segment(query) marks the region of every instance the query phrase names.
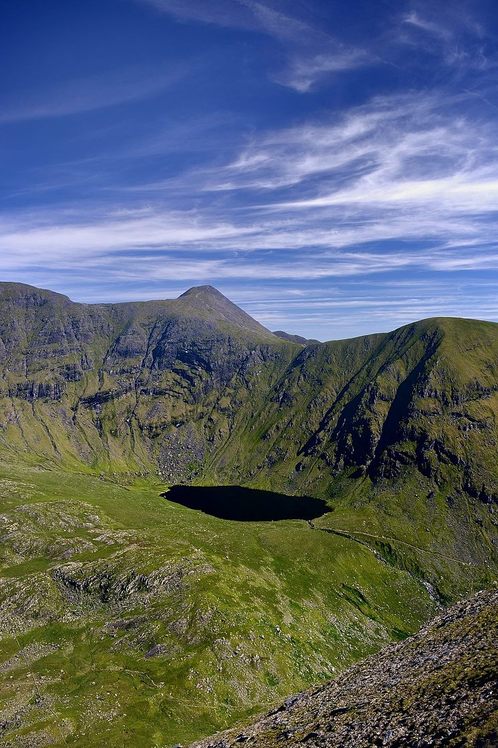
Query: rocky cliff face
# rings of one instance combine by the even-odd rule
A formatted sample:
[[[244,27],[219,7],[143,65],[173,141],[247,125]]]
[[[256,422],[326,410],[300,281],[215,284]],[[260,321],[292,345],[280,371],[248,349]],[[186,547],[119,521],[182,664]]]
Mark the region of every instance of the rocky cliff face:
[[[16,284],[1,284],[0,295],[0,454],[17,460],[89,469],[104,474],[159,474],[166,483],[191,482],[250,484],[321,497],[333,501],[338,520],[345,505],[361,509],[364,532],[388,562],[399,563],[399,551],[388,538],[399,535],[401,516],[410,569],[422,567],[419,550],[435,542],[442,557],[482,567],[495,562],[498,490],[498,324],[456,319],[428,319],[388,333],[326,343],[300,344],[275,336],[210,286],[191,289],[177,300],[109,305],[77,305],[63,296]],[[431,573],[430,583],[448,574],[441,566]],[[343,522],[339,527],[349,532],[352,528]]]
[[[305,746],[309,748],[358,748],[411,746],[418,748],[429,746],[470,746],[490,748],[498,743],[498,718],[497,675],[498,593],[482,591],[474,597],[459,603],[435,619],[416,635],[400,644],[390,646],[351,668],[337,679],[323,686],[291,697],[253,724],[195,744],[195,748],[231,748],[242,744],[257,748],[276,748],[280,746]]]
[[[15,284],[1,284],[0,295],[1,442],[4,449],[62,462],[84,462],[105,470],[156,472],[163,467],[167,476],[179,480],[199,471],[209,444],[228,435],[237,410],[252,388],[262,389],[280,363],[289,358],[291,349],[211,287],[194,289],[173,302],[88,306],[74,303],[57,294]]]
[[[163,469],[171,480],[212,474],[262,482],[271,468],[273,482],[325,490],[339,474],[368,478],[377,483],[400,478],[411,466],[438,485],[458,473],[461,490],[492,504],[498,496],[496,463],[490,456],[496,446],[498,402],[498,325],[455,319],[426,320],[390,333],[328,343],[297,344],[273,335],[210,286],[191,289],[175,301],[92,306],[72,303],[64,296],[18,284],[0,284],[0,355],[3,449],[13,446],[60,462],[66,458],[121,469],[123,460],[132,469]],[[192,457],[190,475],[180,456],[190,452]]]

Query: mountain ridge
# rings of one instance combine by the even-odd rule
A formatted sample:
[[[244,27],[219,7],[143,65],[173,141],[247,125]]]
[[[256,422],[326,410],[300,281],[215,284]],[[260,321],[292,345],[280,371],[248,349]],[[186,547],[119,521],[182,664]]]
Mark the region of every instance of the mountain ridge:
[[[309,437],[296,446],[296,457],[311,455],[333,427],[331,448],[341,444],[341,430],[347,426],[348,448],[338,466],[373,464],[373,470],[396,433],[399,412],[408,415],[403,401],[417,393],[419,398],[442,397],[446,408],[455,400],[473,398],[479,393],[493,400],[498,371],[495,356],[498,323],[442,317],[429,318],[383,333],[321,343],[310,342],[305,346],[276,337],[210,286],[193,287],[173,301],[102,305],[79,305],[63,296],[24,285],[6,284],[0,287],[3,326],[0,322],[0,367],[4,368],[8,395],[30,400],[57,401],[63,393],[78,389],[78,382],[86,381],[84,403],[90,403],[92,389],[98,402],[119,398],[134,390],[137,397],[145,396],[146,380],[174,377],[184,388],[201,379],[203,388],[223,390],[236,374],[245,393],[257,384],[252,375],[263,370],[269,375],[260,396],[271,399],[258,416],[259,395],[245,416],[262,424],[278,417],[281,430],[289,401],[312,397],[299,419],[303,422],[299,432]],[[335,403],[330,403],[318,421],[312,415],[330,386]],[[461,427],[475,428],[480,422],[469,413]],[[360,408],[362,415],[356,427],[348,414]],[[192,399],[186,389],[180,397]],[[383,402],[392,404],[384,414]],[[92,370],[99,375],[92,385]],[[338,422],[335,414],[345,407]],[[431,391],[431,379],[439,380]],[[491,357],[483,370],[480,363]],[[23,304],[19,311],[19,290]],[[66,311],[61,317],[60,303]]]
[[[467,320],[431,318],[385,333],[323,343],[296,344],[263,330],[210,289],[192,289],[182,300],[83,306],[56,294],[18,286],[0,287],[0,607],[0,638],[6,655],[0,655],[0,695],[8,704],[0,725],[10,746],[23,734],[43,745],[64,745],[68,736],[82,746],[94,746],[95,728],[108,746],[160,744],[191,741],[263,710],[272,700],[324,681],[387,642],[405,638],[446,603],[494,583],[498,570],[498,324]],[[214,495],[218,487],[241,486],[275,495],[321,499],[324,512],[320,517],[266,522],[231,521],[169,501],[165,489],[178,484],[209,487]],[[40,676],[41,698],[25,675],[27,660]]]
[[[5,295],[5,291],[22,291],[26,296],[40,294],[46,298],[68,302],[77,307],[113,309],[134,308],[146,306],[150,307],[173,304],[181,300],[192,310],[196,308],[216,309],[212,302],[217,301],[231,310],[237,310],[241,319],[249,323],[254,330],[261,330],[275,337],[280,337],[288,342],[295,342],[301,344],[323,344],[355,340],[377,335],[388,335],[409,328],[414,325],[432,324],[431,323],[444,325],[453,321],[459,322],[480,323],[498,326],[498,322],[476,318],[436,315],[411,321],[390,330],[362,334],[344,338],[335,338],[324,341],[306,337],[280,330],[271,331],[256,320],[213,286],[209,285],[192,286],[175,298],[134,300],[117,302],[88,302],[74,301],[66,294],[20,282],[6,281],[0,281],[0,296]]]
[[[447,555],[482,563],[489,553],[493,559],[494,507],[498,501],[498,478],[495,451],[498,417],[498,323],[451,318],[430,318],[384,333],[303,346],[274,336],[212,287],[193,287],[175,301],[86,306],[24,286],[8,285],[6,294],[0,285],[0,455],[111,474],[160,476],[166,483],[244,484],[332,500],[336,515],[355,503],[371,529],[378,524],[370,508],[384,506],[385,520],[396,536],[400,529],[389,515],[398,516],[401,497],[421,489],[437,498],[417,502],[417,512],[407,504],[402,508],[404,541],[423,546],[424,523],[442,522],[441,539]],[[430,576],[433,585],[440,574],[435,568]],[[459,548],[458,532],[467,540]],[[465,517],[469,499],[471,520]]]

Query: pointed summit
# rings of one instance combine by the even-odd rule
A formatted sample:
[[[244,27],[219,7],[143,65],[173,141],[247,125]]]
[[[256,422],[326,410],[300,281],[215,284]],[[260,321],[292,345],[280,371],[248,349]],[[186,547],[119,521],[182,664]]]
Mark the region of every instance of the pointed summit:
[[[202,299],[206,299],[213,298],[222,299],[231,303],[220,291],[213,286],[209,285],[201,285],[192,287],[186,291],[178,297],[180,299],[185,298],[194,299],[192,298]]]
[[[271,332],[263,326],[230,300],[214,287],[210,285],[201,285],[189,289],[179,296],[176,303],[187,308],[194,309],[207,313],[211,319],[218,321],[223,321],[247,330],[261,334],[273,336]]]

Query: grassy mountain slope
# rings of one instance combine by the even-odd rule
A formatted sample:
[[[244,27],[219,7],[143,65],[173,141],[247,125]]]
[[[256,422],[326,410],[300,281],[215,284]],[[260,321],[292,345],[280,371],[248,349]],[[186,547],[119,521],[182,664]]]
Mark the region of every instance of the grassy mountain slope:
[[[271,700],[325,679],[386,642],[412,633],[440,605],[496,579],[497,497],[498,324],[468,320],[428,319],[389,333],[326,343],[299,344],[273,335],[211,287],[192,289],[177,300],[107,305],[77,305],[64,296],[18,284],[0,284],[0,604],[3,613],[0,647],[1,730],[8,745],[95,745],[95,732],[109,745],[170,745],[212,732],[260,709]],[[241,484],[326,499],[331,510],[318,520],[242,523],[217,519],[160,498],[165,485],[176,483]]]
[[[124,486],[88,475],[7,465],[0,466],[1,511],[0,516],[0,740],[4,746],[45,745],[172,746],[227,727],[273,700],[327,678],[387,642],[414,632],[436,607],[434,600],[412,575],[382,562],[370,549],[345,538],[314,530],[303,520],[243,523],[220,520],[161,499],[162,484],[145,482]]]
[[[498,702],[495,691],[496,679],[498,596],[497,592],[481,592],[472,599],[463,601],[441,615],[415,636],[400,644],[390,646],[361,663],[354,666],[336,680],[317,689],[291,697],[253,725],[196,744],[197,748],[227,748],[247,742],[255,748],[276,748],[280,746],[306,746],[310,748],[367,748],[378,745],[394,748],[401,745],[426,746],[461,746],[491,748],[498,741]]]
[[[465,584],[458,586],[478,564],[484,571],[489,564],[496,564],[496,539],[498,488],[498,464],[496,460],[498,400],[498,325],[467,320],[437,319],[423,321],[391,333],[307,347],[295,358],[238,440],[223,446],[219,461],[234,464],[234,471],[257,483],[279,485],[282,489],[328,497],[335,512],[322,524],[353,534],[357,539],[373,543],[388,561],[404,563],[436,586],[443,598],[464,592]]]

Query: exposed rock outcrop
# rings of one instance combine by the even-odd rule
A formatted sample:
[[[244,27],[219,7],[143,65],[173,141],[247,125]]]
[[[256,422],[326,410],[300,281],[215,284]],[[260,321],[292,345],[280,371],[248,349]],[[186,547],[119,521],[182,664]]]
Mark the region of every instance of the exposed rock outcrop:
[[[337,679],[321,687],[291,697],[251,725],[197,743],[191,748],[234,748],[240,745],[262,748],[301,746],[308,748],[371,748],[378,745],[387,748],[453,746],[492,748],[498,741],[498,598],[497,591],[482,591],[471,599],[460,602],[435,619],[414,636],[399,644],[389,646],[377,654],[352,667]]]

